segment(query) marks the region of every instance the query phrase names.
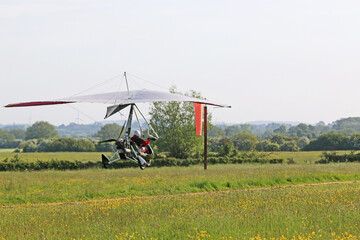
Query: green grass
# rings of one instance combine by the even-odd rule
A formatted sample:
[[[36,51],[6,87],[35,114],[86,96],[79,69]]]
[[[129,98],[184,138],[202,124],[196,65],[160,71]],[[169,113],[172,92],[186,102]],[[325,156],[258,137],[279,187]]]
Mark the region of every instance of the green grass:
[[[312,164],[321,159],[321,155],[323,151],[311,151],[307,152],[275,152],[271,153],[271,157],[276,158],[285,158],[283,159],[293,158],[294,161],[298,164]],[[342,154],[346,153],[350,153],[352,151],[336,151],[337,153]]]
[[[0,154],[3,153],[14,153],[15,149],[0,149]]]
[[[34,162],[38,160],[45,161],[46,161],[54,159],[60,160],[75,161],[75,160],[83,162],[87,162],[89,161],[94,162],[101,161],[101,154],[103,153],[95,152],[55,152],[45,153],[41,152],[41,153],[37,152],[33,153],[16,153],[12,152],[8,151],[0,151],[0,160],[3,160],[7,158],[9,159],[13,158],[16,154],[21,158],[21,160],[29,162]],[[111,154],[109,153],[104,153],[107,154]]]
[[[114,170],[96,169],[73,171],[47,171],[25,172],[0,172],[0,205],[32,203],[42,203],[72,201],[78,201],[135,196],[162,195],[197,192],[241,189],[309,183],[337,181],[360,180],[360,164],[296,165],[247,165],[221,165],[209,166],[208,170],[204,171],[202,166],[178,167],[148,168],[144,171],[137,169],[120,169]]]
[[[124,169],[110,170],[98,169],[71,171],[1,172],[0,177],[0,220],[0,239],[143,239],[222,239],[236,238],[241,239],[358,239],[360,235],[360,214],[360,183],[306,187],[274,188],[267,190],[247,191],[253,188],[339,181],[360,180],[360,163],[320,165],[316,164],[274,165],[260,165],[250,164],[209,166],[208,170],[203,170],[202,166],[149,168],[144,171],[137,169]],[[43,204],[55,202],[78,202],[75,204]],[[173,194],[204,192],[204,194],[188,195],[175,195]],[[219,192],[221,190],[239,190],[241,191]]]
[[[359,224],[360,220],[359,210],[360,206],[360,184],[348,184],[251,191],[234,192],[149,198],[127,198],[110,201],[85,202],[77,204],[25,206],[6,208],[0,208],[0,237],[7,239],[151,239],[358,239],[360,232]]]

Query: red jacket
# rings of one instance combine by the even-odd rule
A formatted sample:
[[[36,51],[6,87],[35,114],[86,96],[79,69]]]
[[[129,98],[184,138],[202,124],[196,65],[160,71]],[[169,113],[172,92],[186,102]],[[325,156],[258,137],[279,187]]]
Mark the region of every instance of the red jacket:
[[[146,142],[144,139],[140,138],[139,137],[134,135],[134,136],[130,139],[138,145],[138,146],[142,147],[146,146],[150,143],[150,139],[149,138]]]

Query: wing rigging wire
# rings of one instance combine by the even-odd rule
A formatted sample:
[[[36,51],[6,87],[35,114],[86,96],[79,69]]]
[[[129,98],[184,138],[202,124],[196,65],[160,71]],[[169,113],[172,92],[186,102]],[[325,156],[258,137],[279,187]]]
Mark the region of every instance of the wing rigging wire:
[[[127,74],[133,77],[143,81],[151,84],[160,88],[164,89],[168,91],[170,89],[168,88],[167,88],[158,84],[155,83],[151,81],[145,79],[134,74],[128,73]]]
[[[122,76],[122,74],[119,74],[111,78],[97,84],[82,91],[70,96],[71,97],[69,98],[74,97],[89,91],[95,88],[102,86],[111,81]],[[123,80],[123,78],[120,83],[121,84]]]
[[[98,123],[100,122],[87,114],[81,111],[70,104],[67,104],[65,105],[71,108],[79,113],[80,113],[85,116],[87,117],[96,123]]]
[[[138,111],[134,111],[136,117],[137,123],[138,123],[141,134],[143,135],[143,131],[137,114],[136,112]],[[137,106],[136,108],[138,109]]]
[[[157,138],[159,138],[158,134],[156,132],[144,116],[137,106],[136,104],[135,106],[136,108],[139,112],[149,127],[148,132],[149,136],[150,134],[150,130],[155,134]]]

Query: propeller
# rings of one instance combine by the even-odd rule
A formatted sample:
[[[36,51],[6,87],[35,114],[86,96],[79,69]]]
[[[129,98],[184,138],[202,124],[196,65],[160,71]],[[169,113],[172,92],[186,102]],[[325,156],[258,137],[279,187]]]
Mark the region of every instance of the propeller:
[[[118,140],[114,139],[109,139],[101,141],[98,143],[104,143],[111,142],[115,142]]]

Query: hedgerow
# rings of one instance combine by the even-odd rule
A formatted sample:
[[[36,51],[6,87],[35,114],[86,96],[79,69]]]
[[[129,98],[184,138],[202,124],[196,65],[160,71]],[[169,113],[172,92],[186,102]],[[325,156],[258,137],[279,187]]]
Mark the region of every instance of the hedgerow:
[[[338,155],[336,152],[324,152],[322,153],[321,160],[314,162],[317,163],[325,164],[328,163],[336,163],[355,162],[360,162],[360,153],[356,153],[353,151],[348,154],[342,154]]]
[[[7,158],[0,162],[0,171],[25,171],[48,170],[71,170],[95,168],[102,168],[103,166],[101,161],[95,162],[90,162],[72,161],[53,159],[49,161],[44,161],[38,160],[34,162],[27,162],[20,159],[19,155],[15,154],[11,160]],[[208,157],[208,164],[237,164],[248,163],[271,164],[282,164],[286,160],[282,159],[263,157],[257,154],[253,155],[246,155],[234,157]],[[174,166],[189,166],[203,163],[203,159],[199,158],[180,159],[169,157],[152,160],[151,166],[155,167]],[[126,168],[137,167],[137,164],[132,161],[124,161],[123,160],[110,164],[108,168]]]

